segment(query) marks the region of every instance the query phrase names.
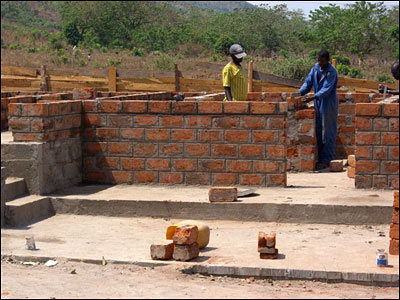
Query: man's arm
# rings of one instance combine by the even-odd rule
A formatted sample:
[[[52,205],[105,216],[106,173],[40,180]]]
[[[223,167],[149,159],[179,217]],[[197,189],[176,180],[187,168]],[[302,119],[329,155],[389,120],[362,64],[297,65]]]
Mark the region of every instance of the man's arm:
[[[228,101],[232,101],[232,98],[231,91],[230,87],[224,87],[226,97]]]
[[[307,77],[304,83],[300,89],[299,92],[301,95],[302,96],[310,92],[313,86],[313,85],[314,67],[313,67]]]

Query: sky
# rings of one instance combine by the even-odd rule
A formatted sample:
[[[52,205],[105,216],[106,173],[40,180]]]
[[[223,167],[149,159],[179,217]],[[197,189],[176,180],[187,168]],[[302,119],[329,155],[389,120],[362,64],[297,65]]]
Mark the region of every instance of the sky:
[[[307,18],[311,10],[315,10],[321,6],[327,6],[330,4],[328,3],[336,4],[340,6],[344,6],[347,4],[355,3],[357,1],[246,1],[248,2],[255,5],[266,4],[273,6],[279,4],[286,4],[289,9],[291,10],[302,9],[305,14]],[[389,6],[398,5],[399,1],[383,1],[385,4]],[[375,3],[380,1],[367,1],[372,2]]]

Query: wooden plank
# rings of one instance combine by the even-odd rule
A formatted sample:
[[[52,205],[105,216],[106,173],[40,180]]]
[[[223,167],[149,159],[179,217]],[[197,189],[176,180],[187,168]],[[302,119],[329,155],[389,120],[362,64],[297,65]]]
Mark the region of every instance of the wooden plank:
[[[109,67],[108,72],[108,84],[109,92],[116,92],[117,90],[117,78],[116,80],[117,71],[116,67]]]
[[[178,66],[179,65],[175,64],[175,78],[174,76],[175,82],[174,81],[175,87],[175,92],[179,92],[180,90],[179,73]]]
[[[5,66],[1,65],[1,74],[20,75],[34,77],[36,77],[38,72],[36,68],[15,67],[13,66]]]
[[[95,82],[108,83],[108,79],[106,78],[99,78],[83,76],[75,76],[71,77],[63,76],[57,76],[51,75],[53,76],[49,76],[49,79],[53,81],[60,81],[79,82],[86,82],[90,83],[91,82]]]
[[[118,83],[118,90],[126,90],[145,91],[173,91],[174,89],[174,85],[172,84],[154,84],[134,83],[127,84],[125,83]]]
[[[370,89],[377,89],[380,83],[379,82],[372,81],[363,79],[359,79],[344,77],[339,77],[338,82],[338,87],[344,86],[349,87],[367,88]],[[381,83],[389,87],[390,88],[396,88],[396,84],[394,83]]]

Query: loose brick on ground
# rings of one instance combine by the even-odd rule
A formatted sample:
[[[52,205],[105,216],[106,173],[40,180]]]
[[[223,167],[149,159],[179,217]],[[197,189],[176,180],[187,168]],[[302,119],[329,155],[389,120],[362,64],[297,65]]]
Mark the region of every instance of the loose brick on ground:
[[[209,191],[209,201],[212,202],[233,202],[237,200],[237,188],[235,187],[211,187]]]
[[[278,257],[278,249],[275,249],[275,253],[273,254],[260,253],[260,259],[277,259]]]
[[[190,245],[175,245],[173,255],[173,259],[179,261],[188,261],[192,259],[197,258],[199,255],[199,247],[197,243],[194,243]]]
[[[333,172],[342,172],[343,170],[343,160],[332,160],[330,163],[330,171]]]
[[[174,243],[165,241],[167,242],[152,244],[150,248],[151,256],[152,260],[168,260],[172,258],[173,257],[174,247]]]
[[[349,155],[348,158],[348,165],[354,168],[356,164],[355,155]]]
[[[176,227],[175,232],[173,238],[174,243],[178,245],[190,245],[196,242],[198,237],[198,227],[193,225],[182,225],[184,226],[180,226]]]

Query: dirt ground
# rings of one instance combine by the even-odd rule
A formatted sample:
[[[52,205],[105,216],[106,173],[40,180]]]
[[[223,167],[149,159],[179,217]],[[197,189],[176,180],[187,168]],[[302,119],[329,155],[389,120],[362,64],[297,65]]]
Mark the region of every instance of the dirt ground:
[[[147,268],[130,265],[97,265],[81,263],[61,262],[56,266],[51,268],[47,267],[42,264],[37,266],[27,266],[15,261],[7,261],[3,260],[1,264],[1,299],[32,298],[56,299],[67,298],[188,298],[247,298],[298,299],[334,298],[347,299],[398,299],[399,288],[375,287],[346,284],[334,284],[306,281],[282,281],[246,279],[183,274],[177,266],[168,266],[152,268]]]

